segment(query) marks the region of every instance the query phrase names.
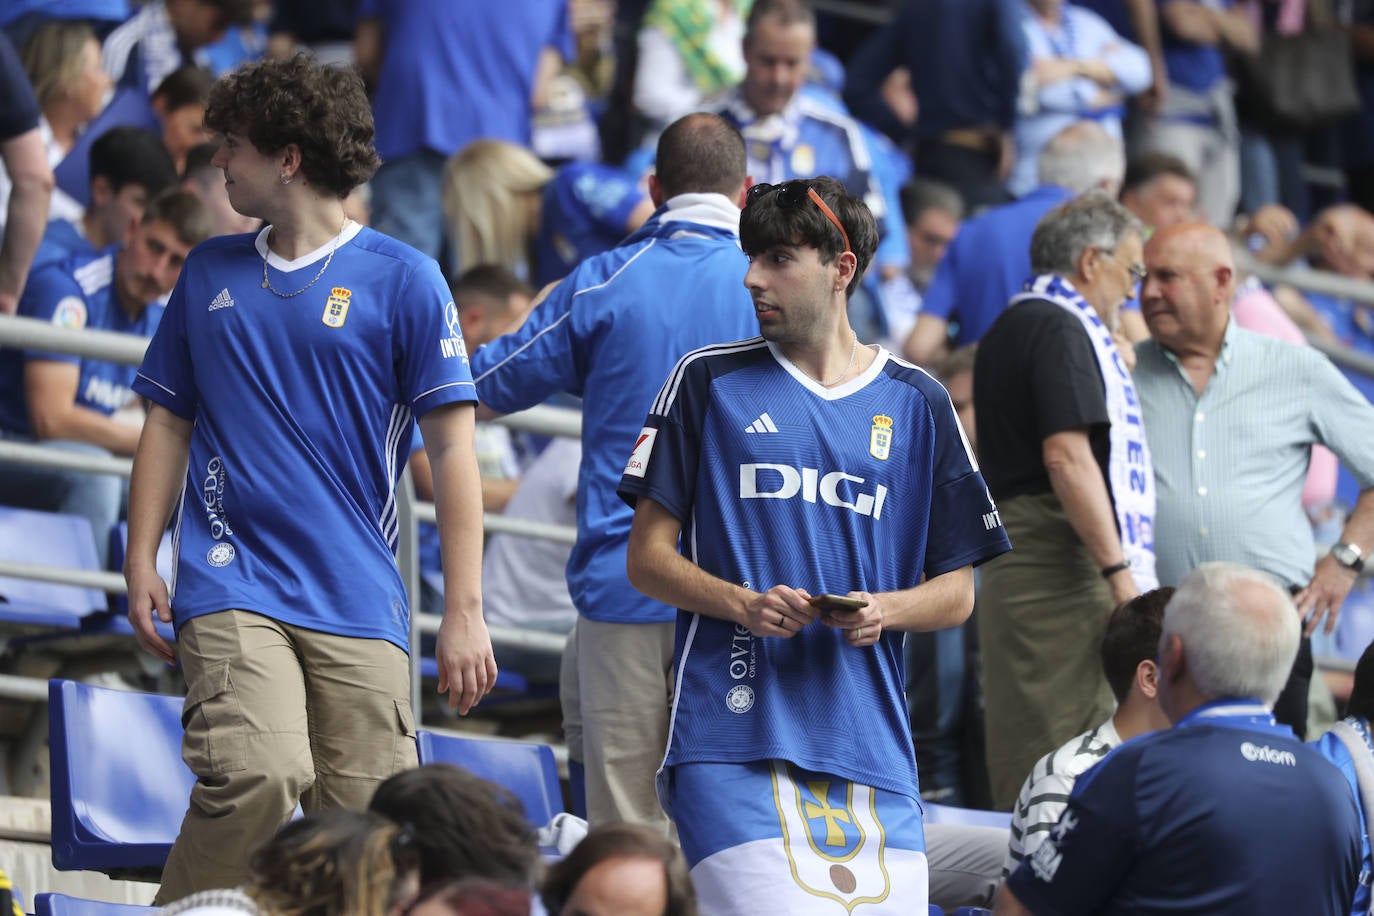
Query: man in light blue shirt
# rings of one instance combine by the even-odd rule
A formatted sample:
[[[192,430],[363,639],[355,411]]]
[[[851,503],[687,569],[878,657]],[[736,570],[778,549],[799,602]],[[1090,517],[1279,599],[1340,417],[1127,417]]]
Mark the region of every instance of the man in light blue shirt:
[[[1198,564],[1216,560],[1241,563],[1265,571],[1291,590],[1310,634],[1325,617],[1328,633],[1331,629],[1374,541],[1374,408],[1321,353],[1237,328],[1229,313],[1235,274],[1229,243],[1219,230],[1198,223],[1158,230],[1144,250],[1148,276],[1141,290],[1142,313],[1154,339],[1138,344],[1135,377],[1154,465],[1157,491],[1156,544],[1158,576],[1162,585],[1176,585]],[[1312,444],[1332,449],[1360,483],[1361,493],[1337,545],[1314,566],[1315,543],[1300,501]],[[1305,640],[1293,675],[1275,707],[1276,716],[1301,735],[1305,732],[1307,680],[1310,676],[1310,647]]]

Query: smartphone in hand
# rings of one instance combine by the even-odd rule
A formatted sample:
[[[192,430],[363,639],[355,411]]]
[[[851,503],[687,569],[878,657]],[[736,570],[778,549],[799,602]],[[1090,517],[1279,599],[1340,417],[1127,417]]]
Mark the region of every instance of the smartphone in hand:
[[[857,610],[866,607],[868,603],[863,599],[831,594],[819,594],[808,599],[808,603],[813,607],[826,612],[844,612]]]

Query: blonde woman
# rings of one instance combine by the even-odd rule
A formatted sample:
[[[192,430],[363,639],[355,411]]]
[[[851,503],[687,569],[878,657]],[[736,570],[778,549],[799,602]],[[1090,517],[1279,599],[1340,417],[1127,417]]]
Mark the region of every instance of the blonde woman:
[[[612,248],[653,214],[653,203],[629,176],[612,167],[577,161],[552,170],[527,149],[506,141],[480,140],[468,145],[446,163],[443,185],[443,207],[454,256],[452,265],[455,276],[478,264],[500,264],[538,288],[565,275],[584,258]]]
[[[41,112],[40,130],[49,165],[56,167],[72,149],[81,130],[102,110],[112,83],[101,68],[99,43],[89,25],[83,22],[55,20],[37,29],[24,43],[20,51],[21,62],[34,88]],[[78,221],[83,213],[82,205],[61,190],[54,190],[48,218]],[[8,174],[0,168],[0,221],[6,211],[11,185]]]

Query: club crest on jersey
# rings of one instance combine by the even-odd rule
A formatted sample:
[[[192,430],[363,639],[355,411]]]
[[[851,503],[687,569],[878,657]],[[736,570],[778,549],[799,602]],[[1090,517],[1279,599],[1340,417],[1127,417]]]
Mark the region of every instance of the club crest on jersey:
[[[842,780],[804,778],[785,764],[777,764],[774,771],[775,797],[785,846],[795,882],[811,895],[836,901],[852,913],[858,905],[882,903],[891,893],[891,883],[885,862],[885,836],[878,818],[872,788]]]
[[[327,326],[333,328],[341,328],[345,323],[352,292],[346,288],[336,287],[331,289],[321,321]]]
[[[885,415],[875,415],[873,421],[870,437],[870,454],[876,459],[885,460],[889,457],[892,435],[893,418]]]

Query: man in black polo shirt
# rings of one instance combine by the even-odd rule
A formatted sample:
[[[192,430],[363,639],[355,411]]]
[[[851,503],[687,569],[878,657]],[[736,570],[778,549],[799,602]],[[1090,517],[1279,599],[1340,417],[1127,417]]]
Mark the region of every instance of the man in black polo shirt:
[[[1095,191],[1056,207],[1037,225],[1031,244],[1032,278],[983,337],[975,366],[974,399],[981,468],[1015,549],[984,566],[979,595],[979,634],[984,659],[988,763],[994,803],[1008,809],[1035,760],[1110,716],[1114,701],[1096,657],[1111,608],[1154,586],[1152,536],[1154,506],[1152,473],[1133,386],[1114,337],[1121,305],[1131,294],[1141,269],[1143,231],[1137,219],[1106,195]]]

